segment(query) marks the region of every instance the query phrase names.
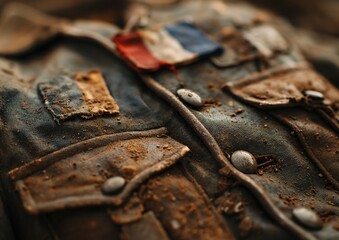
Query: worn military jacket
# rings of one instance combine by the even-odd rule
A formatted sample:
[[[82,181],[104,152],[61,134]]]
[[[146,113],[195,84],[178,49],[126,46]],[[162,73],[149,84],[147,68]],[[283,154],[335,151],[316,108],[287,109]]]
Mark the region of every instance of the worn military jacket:
[[[338,202],[339,151],[338,146],[338,90],[315,71],[304,59],[287,36],[288,26],[262,12],[241,4],[224,4],[218,1],[193,1],[157,10],[151,14],[150,27],[159,26],[183,20],[190,20],[210,39],[221,45],[224,51],[172,69],[163,69],[153,72],[143,72],[132,67],[115,49],[112,38],[122,30],[107,23],[88,21],[69,21],[52,18],[28,9],[14,10],[4,18],[1,26],[0,95],[0,150],[1,196],[0,215],[2,238],[33,239],[287,239],[339,239]],[[232,161],[232,154],[240,149],[253,155],[256,162],[255,171],[248,171]],[[309,209],[315,215],[298,216],[294,211],[303,207]],[[194,95],[178,96],[178,89],[192,90]],[[192,105],[191,97],[202,99],[203,105]]]

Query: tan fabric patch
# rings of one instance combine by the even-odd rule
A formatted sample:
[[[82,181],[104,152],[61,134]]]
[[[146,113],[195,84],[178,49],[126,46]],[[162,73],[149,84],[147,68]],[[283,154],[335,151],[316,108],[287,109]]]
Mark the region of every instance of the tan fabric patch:
[[[93,116],[105,114],[113,114],[119,112],[119,108],[117,104],[111,95],[107,87],[104,79],[101,73],[97,70],[94,70],[87,73],[77,73],[74,77],[79,88],[83,92],[84,101],[87,106],[89,111]]]
[[[262,55],[268,58],[272,57],[276,51],[279,52],[284,51],[288,49],[288,45],[286,41],[285,40],[275,28],[269,25],[260,25],[262,26],[257,26],[245,31],[244,31],[243,35],[245,39],[249,41]]]
[[[229,26],[222,29],[217,37],[218,41],[225,49],[224,53],[217,56],[213,56],[211,59],[212,63],[218,67],[224,68],[237,65],[244,62],[251,61],[257,58],[271,58],[280,53],[287,51],[289,48],[289,44],[279,32],[273,26],[266,24],[262,25],[256,26],[243,30],[240,30],[234,27]]]

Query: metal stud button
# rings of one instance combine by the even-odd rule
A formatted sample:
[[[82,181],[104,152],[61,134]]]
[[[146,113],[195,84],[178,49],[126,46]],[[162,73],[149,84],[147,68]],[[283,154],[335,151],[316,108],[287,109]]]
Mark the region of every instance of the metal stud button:
[[[313,211],[309,209],[302,207],[301,208],[297,208],[293,209],[292,213],[296,220],[301,224],[306,227],[313,229],[318,229],[322,228],[322,224],[321,220],[317,214]]]
[[[240,150],[235,152],[231,155],[231,161],[235,168],[244,173],[249,174],[255,173],[257,170],[257,162],[254,156],[248,152]]]
[[[126,182],[124,178],[118,176],[107,179],[102,185],[101,188],[103,193],[107,194],[107,195],[116,193],[117,192],[123,188]]]
[[[202,107],[203,105],[203,103],[201,97],[196,93],[188,89],[179,89],[177,92],[178,95],[180,99],[189,104],[195,107]]]
[[[308,90],[304,92],[305,95],[310,98],[314,100],[322,100],[324,99],[324,95],[320,92],[312,90]]]

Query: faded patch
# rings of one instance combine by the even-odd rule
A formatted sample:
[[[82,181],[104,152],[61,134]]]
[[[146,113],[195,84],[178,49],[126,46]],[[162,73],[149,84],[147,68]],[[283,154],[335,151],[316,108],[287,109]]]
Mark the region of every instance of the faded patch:
[[[51,113],[56,121],[62,121],[79,116],[87,119],[106,114],[114,114],[119,113],[119,107],[109,91],[102,75],[99,71],[95,70],[86,73],[76,73],[73,78],[66,76],[61,76],[49,83],[43,83],[38,86],[44,99],[46,107]]]
[[[263,56],[269,58],[273,56],[275,52],[280,52],[288,50],[288,45],[284,38],[281,35],[273,26],[267,25],[261,25],[252,28],[248,30],[244,31],[243,35],[245,39],[249,41]]]
[[[275,56],[280,53],[286,52],[289,48],[288,42],[284,38],[273,26],[266,24],[252,27],[244,30],[240,30],[231,26],[225,27],[221,29],[217,37],[218,41],[225,49],[224,53],[217,56],[213,56],[211,59],[212,63],[218,67],[222,68],[239,65],[244,62],[253,61],[254,59],[261,58],[267,59]]]

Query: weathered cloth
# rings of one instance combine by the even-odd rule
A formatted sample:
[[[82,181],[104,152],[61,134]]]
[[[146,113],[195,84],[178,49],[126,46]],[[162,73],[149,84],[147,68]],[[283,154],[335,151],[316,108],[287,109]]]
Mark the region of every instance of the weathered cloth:
[[[34,22],[28,26],[31,31],[25,32],[25,25],[11,36],[13,28],[7,29],[5,24],[1,25],[0,32],[8,33],[0,46],[0,114],[0,147],[1,197],[17,239],[232,239],[337,239],[339,235],[338,183],[339,177],[338,111],[339,93],[328,81],[311,69],[288,38],[275,29],[274,20],[246,5],[225,5],[218,1],[194,1],[161,9],[152,14],[151,24],[164,26],[190,17],[197,28],[224,48],[224,52],[178,68],[174,71],[164,70],[146,76],[136,72],[119,57],[115,56],[107,43],[121,32],[113,25],[87,21],[66,23],[87,33],[87,39],[79,38],[53,28],[43,32]],[[239,149],[252,153],[258,163],[256,173],[244,174],[231,167],[230,155]],[[305,207],[313,210],[321,219],[321,228],[313,229],[300,224],[291,214],[297,207]],[[177,95],[177,89],[190,89],[200,96],[204,104],[201,108],[193,107]],[[18,46],[20,31],[28,36],[29,44]],[[306,93],[311,90],[321,94],[320,100]],[[123,178],[125,182],[117,181],[106,182],[115,177]],[[18,19],[13,19],[6,24],[17,24]],[[13,42],[10,50],[4,45]]]

